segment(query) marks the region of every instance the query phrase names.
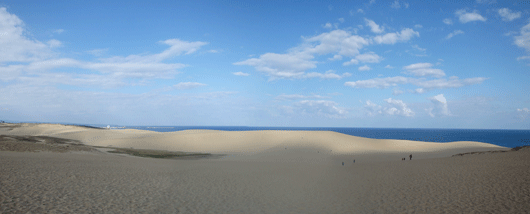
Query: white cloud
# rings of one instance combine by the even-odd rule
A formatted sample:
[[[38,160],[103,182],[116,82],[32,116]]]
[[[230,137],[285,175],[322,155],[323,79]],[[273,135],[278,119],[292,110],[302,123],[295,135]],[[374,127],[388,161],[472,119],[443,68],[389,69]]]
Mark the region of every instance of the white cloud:
[[[498,14],[501,16],[503,21],[513,21],[513,20],[521,17],[521,12],[513,12],[509,9],[507,8],[503,8],[498,10]]]
[[[439,78],[445,76],[444,70],[431,68],[433,65],[430,63],[415,63],[417,64],[413,64],[406,66],[402,68],[407,71],[403,73],[421,77],[430,76]]]
[[[324,28],[328,28],[329,29],[333,27],[333,25],[332,24],[328,22],[329,23],[324,24],[323,27]]]
[[[318,95],[310,95],[292,94],[281,94],[274,98],[277,100],[289,100],[306,99],[327,99],[330,97]]]
[[[418,88],[414,90],[413,93],[422,94],[426,92],[426,90],[422,88]]]
[[[516,36],[514,36],[514,44],[521,48],[527,49],[526,50],[529,54],[530,52],[530,20],[529,23],[521,28],[520,33],[520,35]]]
[[[345,118],[348,113],[346,109],[338,106],[338,103],[332,101],[326,100],[303,100],[298,102],[293,105],[297,108],[295,110],[299,112],[303,115],[311,115],[324,116],[330,118]]]
[[[50,48],[54,48],[63,46],[62,45],[62,42],[59,41],[54,39],[52,39],[47,42],[47,43]]]
[[[387,88],[391,86],[396,86],[399,84],[406,84],[409,82],[408,78],[398,76],[396,77],[378,78],[366,80],[361,80],[353,82],[347,82],[343,85],[348,86],[355,88]]]
[[[396,0],[391,4],[391,8],[398,9],[401,7],[398,0]]]
[[[389,65],[388,65],[384,67],[388,69],[392,69],[395,68]]]
[[[397,100],[390,98],[384,100],[392,106],[387,108],[386,108],[383,110],[386,114],[391,115],[400,115],[408,117],[411,117],[415,115],[415,113],[409,108],[407,106],[402,100]]]
[[[443,24],[444,23],[448,25],[452,25],[453,23],[451,19],[449,18],[447,18],[443,20]]]
[[[234,72],[233,74],[237,76],[249,76],[250,74],[249,73],[239,72]]]
[[[424,48],[422,48],[417,45],[412,45],[413,48],[419,51],[424,52],[427,50]]]
[[[334,74],[318,75],[318,73],[314,73],[306,75],[305,71],[316,67],[316,61],[312,61],[315,54],[324,55],[332,53],[336,55],[345,56],[354,56],[359,54],[359,49],[370,44],[369,40],[363,38],[357,35],[352,35],[351,32],[340,30],[333,30],[333,31],[308,38],[303,38],[304,43],[296,47],[289,49],[288,53],[284,54],[268,53],[262,55],[258,58],[253,58],[243,61],[234,63],[234,65],[249,65],[271,77],[271,80],[281,78],[307,78],[312,76],[316,76],[324,78],[332,77],[337,78]],[[333,57],[340,58],[339,56]]]
[[[407,29],[404,29],[400,32],[392,33],[388,33],[384,35],[380,35],[373,38],[374,41],[378,44],[394,44],[401,41],[401,42],[410,40],[412,37],[417,36],[419,37],[419,33],[409,28],[405,28]]]
[[[360,13],[364,13],[364,12],[362,9],[358,9],[357,12]]]
[[[58,59],[34,59],[28,64],[23,64],[11,65],[0,67],[0,74],[7,72],[14,72],[18,75],[18,79],[22,81],[30,81],[37,77],[44,78],[51,78],[51,76],[44,76],[43,71],[48,71],[52,69],[63,68],[67,67],[83,69],[89,72],[97,71],[105,75],[94,74],[84,75],[78,75],[74,73],[68,73],[60,74],[62,80],[71,79],[72,81],[66,84],[78,83],[82,85],[83,81],[78,80],[82,77],[87,78],[91,81],[99,79],[106,79],[98,82],[112,81],[116,83],[110,85],[124,85],[123,78],[139,78],[143,79],[164,78],[171,78],[179,72],[176,70],[187,66],[179,63],[163,63],[162,60],[168,59],[176,55],[193,53],[201,46],[207,44],[203,42],[187,42],[176,39],[172,39],[161,42],[171,46],[159,54],[145,55],[130,55],[126,57],[116,56],[108,58],[101,58],[96,62],[89,62],[66,58]],[[60,45],[60,43],[52,40],[49,46],[55,46]],[[44,80],[41,82],[47,82],[51,84],[60,83],[57,81]],[[11,74],[8,78],[17,78]],[[23,75],[32,75],[31,79]],[[1,43],[0,46],[5,46]]]
[[[444,79],[438,79],[425,81],[419,80],[410,80],[413,85],[419,86],[423,88],[428,90],[435,89],[456,88],[460,88],[460,87],[482,83],[483,81],[487,79],[482,77],[468,78],[461,80],[456,77],[453,77],[448,80]]]
[[[412,117],[416,114],[409,108],[407,106],[402,100],[397,100],[390,98],[387,99],[383,100],[387,102],[387,107],[383,107],[374,103],[370,101],[367,101],[365,106],[364,107],[368,115],[373,116],[381,114],[392,115],[399,115],[408,117]]]
[[[407,8],[409,7],[409,3],[405,3],[407,2],[403,3],[406,9]]]
[[[444,98],[443,94],[440,94],[433,97],[429,98],[428,99],[433,103],[434,107],[426,109],[426,110],[431,117],[442,116],[450,116],[451,114],[448,108],[447,102],[445,96]]]
[[[0,63],[5,62],[27,62],[46,59],[53,56],[52,47],[61,43],[57,40],[50,40],[50,43],[46,44],[39,41],[30,39],[24,36],[25,35],[24,24],[16,15],[8,13],[6,7],[0,7]]]
[[[529,60],[530,58],[530,56],[520,56],[522,57],[517,57],[518,62],[520,60]]]
[[[392,94],[396,96],[397,96],[404,93],[404,91],[397,89],[393,89]]]
[[[465,33],[461,30],[454,30],[454,31],[446,36],[446,39],[449,39],[456,35],[463,34]]]
[[[382,108],[381,106],[374,103],[368,100],[367,102],[366,100],[366,105],[364,107],[366,111],[369,116],[374,116],[380,114],[382,114]]]
[[[381,89],[399,85],[410,84],[423,88],[423,90],[441,89],[452,88],[458,88],[481,83],[488,78],[478,77],[474,78],[458,79],[458,77],[452,77],[448,79],[441,79],[429,80],[397,76],[395,77],[377,78],[365,80],[360,80],[353,82],[347,82],[343,85],[355,88],[379,88]]]
[[[372,69],[367,65],[365,65],[360,67],[357,69],[360,71],[367,71]]]
[[[339,18],[339,20],[338,18],[339,22],[343,23],[345,20],[344,18]]]
[[[423,26],[419,24],[414,25],[415,28],[422,28]]]
[[[379,63],[382,59],[382,58],[373,52],[367,52],[369,53],[361,54],[356,56],[355,59],[359,60],[360,62],[367,63]]]
[[[342,56],[337,54],[338,55],[334,55],[333,58],[328,58],[328,60],[334,61],[338,60],[342,60],[343,57]]]
[[[106,48],[101,48],[103,49],[93,49],[85,52],[90,54],[92,55],[97,56],[98,56],[98,57],[102,55],[108,51],[110,49]]]
[[[53,31],[53,33],[60,34],[64,32],[64,29],[57,29]]]
[[[519,115],[519,117],[523,120],[524,120],[530,116],[530,110],[528,108],[525,108],[521,109],[517,109],[517,111]]]
[[[316,62],[310,60],[314,57],[308,54],[300,53],[277,54],[275,53],[267,53],[262,55],[258,58],[254,58],[248,59],[244,61],[234,63],[234,65],[247,65],[254,66],[257,70],[265,73],[273,79],[280,78],[300,78],[304,75],[304,71],[316,67]]]
[[[206,84],[195,82],[181,82],[173,86],[177,89],[182,90],[195,88],[203,86],[206,86]]]
[[[472,12],[467,12],[466,9],[460,9],[455,12],[455,14],[459,19],[459,20],[461,23],[465,23],[475,21],[486,21],[487,19],[482,16],[475,10]]]
[[[346,66],[353,64],[358,64],[359,62],[366,63],[379,63],[382,59],[382,58],[373,52],[369,52],[367,53],[358,55],[354,58],[347,62],[344,62],[343,65]]]
[[[322,55],[331,53],[335,53],[344,56],[353,56],[359,54],[359,49],[370,44],[369,40],[357,35],[353,35],[347,31],[337,29],[327,33],[323,33],[319,35],[312,37],[308,38],[304,38],[304,42],[307,42],[302,47],[298,47],[302,51],[309,54],[318,54]]]
[[[334,73],[334,71],[330,70],[329,70],[324,73],[320,73],[314,72],[308,73],[302,76],[302,78],[313,78],[332,79],[340,79],[344,77],[348,77],[352,75],[351,74],[346,72],[341,75]]]
[[[378,25],[372,20],[366,19],[365,17],[364,21],[365,19],[366,26],[370,27],[372,32],[375,33],[379,34],[384,32],[384,28],[379,26],[380,25]]]

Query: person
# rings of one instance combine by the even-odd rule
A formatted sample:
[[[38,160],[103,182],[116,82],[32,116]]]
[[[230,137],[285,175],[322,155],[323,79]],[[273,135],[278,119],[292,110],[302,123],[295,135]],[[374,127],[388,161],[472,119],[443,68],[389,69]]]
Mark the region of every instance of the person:
[[[342,162],[343,167],[344,166],[344,162]]]
[[[354,158],[353,163],[355,163],[355,159]]]
[[[409,155],[410,161],[412,158],[412,154]]]

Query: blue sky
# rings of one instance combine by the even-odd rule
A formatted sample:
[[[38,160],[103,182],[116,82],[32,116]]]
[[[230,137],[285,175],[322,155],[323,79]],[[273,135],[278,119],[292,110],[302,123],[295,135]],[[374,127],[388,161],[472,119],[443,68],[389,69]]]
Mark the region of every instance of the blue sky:
[[[4,120],[96,124],[141,125],[192,125],[346,127],[447,128],[530,129],[530,3],[523,1],[497,1],[493,0],[432,2],[366,0],[353,2],[283,1],[246,2],[172,1],[50,1],[0,0],[0,118]]]

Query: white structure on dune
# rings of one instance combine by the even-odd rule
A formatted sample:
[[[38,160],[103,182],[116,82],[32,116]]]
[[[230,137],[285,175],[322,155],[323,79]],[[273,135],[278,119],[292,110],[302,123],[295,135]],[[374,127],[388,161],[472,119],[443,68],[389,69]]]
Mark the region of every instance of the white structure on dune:
[[[107,129],[110,129],[110,125],[107,125]]]

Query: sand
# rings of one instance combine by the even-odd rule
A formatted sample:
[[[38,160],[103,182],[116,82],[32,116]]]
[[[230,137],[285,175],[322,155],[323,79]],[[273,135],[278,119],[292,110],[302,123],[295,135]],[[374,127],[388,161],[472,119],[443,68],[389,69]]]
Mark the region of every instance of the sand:
[[[219,159],[175,160],[145,158],[116,155],[100,151],[42,152],[24,152],[0,151],[0,213],[40,213],[45,212],[72,213],[415,213],[524,213],[530,211],[530,148],[512,151],[507,148],[475,142],[434,143],[360,138],[332,132],[276,131],[229,132],[202,130],[167,133],[131,130],[102,130],[68,126],[44,124],[25,124],[18,127],[12,125],[0,126],[0,135],[22,136],[27,135],[57,137],[80,142],[88,146],[114,146],[196,152],[206,152],[229,155]],[[459,152],[505,150],[506,152],[474,154],[451,157]],[[413,153],[413,159],[408,161],[409,153]],[[407,161],[400,161],[406,155]]]

